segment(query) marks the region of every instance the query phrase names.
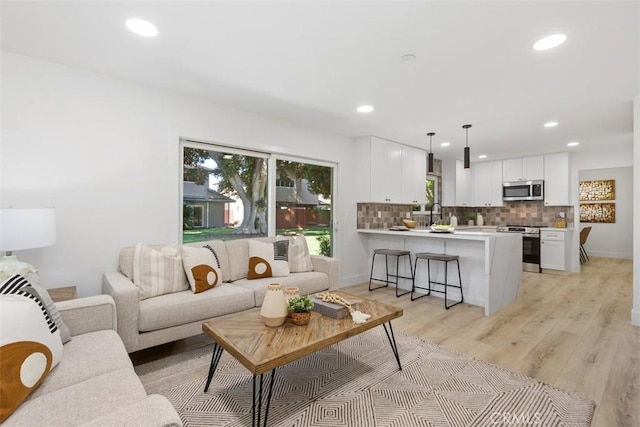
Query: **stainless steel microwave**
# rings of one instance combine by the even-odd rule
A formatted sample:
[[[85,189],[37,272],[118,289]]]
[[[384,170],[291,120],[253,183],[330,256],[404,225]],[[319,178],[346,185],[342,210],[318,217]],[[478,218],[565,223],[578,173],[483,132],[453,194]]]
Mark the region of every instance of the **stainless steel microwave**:
[[[519,201],[544,200],[544,181],[540,180],[533,180],[531,181],[526,181],[504,182],[502,189],[503,201]]]

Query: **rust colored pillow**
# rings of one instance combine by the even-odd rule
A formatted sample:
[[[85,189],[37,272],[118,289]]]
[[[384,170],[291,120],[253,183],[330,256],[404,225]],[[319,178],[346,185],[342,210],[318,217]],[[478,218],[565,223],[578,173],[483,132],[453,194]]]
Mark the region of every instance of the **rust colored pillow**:
[[[34,390],[42,383],[53,367],[58,364],[62,356],[63,347],[59,331],[49,316],[41,301],[32,295],[16,294],[0,295],[0,423],[5,421]]]
[[[270,277],[281,277],[290,275],[288,256],[289,240],[279,240],[272,243],[249,240],[249,269],[247,278],[251,280],[256,279]]]
[[[219,262],[215,250],[209,246],[201,248],[186,246],[182,246],[183,254],[182,256],[184,267],[191,290],[195,293],[203,292],[212,288],[222,282],[222,274]]]

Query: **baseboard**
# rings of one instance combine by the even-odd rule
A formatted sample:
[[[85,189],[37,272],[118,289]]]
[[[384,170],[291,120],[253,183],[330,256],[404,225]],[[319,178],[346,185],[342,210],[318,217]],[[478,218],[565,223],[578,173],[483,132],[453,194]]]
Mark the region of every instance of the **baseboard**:
[[[633,254],[631,253],[604,252],[592,251],[588,251],[587,253],[590,258],[593,257],[600,258],[623,259],[627,259],[631,260],[633,258]]]
[[[639,326],[640,328],[640,310],[631,309],[631,324],[635,326]]]
[[[340,288],[352,286],[367,282],[369,281],[368,275],[364,275],[360,274],[358,275],[354,275],[350,276],[342,277],[340,281]]]

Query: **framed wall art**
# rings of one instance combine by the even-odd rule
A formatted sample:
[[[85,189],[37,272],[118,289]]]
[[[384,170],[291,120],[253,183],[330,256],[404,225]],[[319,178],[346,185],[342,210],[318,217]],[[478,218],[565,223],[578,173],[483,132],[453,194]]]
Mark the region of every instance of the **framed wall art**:
[[[615,223],[615,203],[580,203],[580,222],[599,223]]]
[[[592,181],[580,181],[579,186],[579,201],[604,201],[615,200],[615,180],[596,180]]]

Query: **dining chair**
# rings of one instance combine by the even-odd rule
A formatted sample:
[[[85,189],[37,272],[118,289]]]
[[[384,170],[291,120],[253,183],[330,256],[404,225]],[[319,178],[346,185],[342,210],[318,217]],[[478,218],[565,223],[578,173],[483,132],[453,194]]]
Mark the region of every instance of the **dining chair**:
[[[584,247],[584,245],[586,242],[590,232],[592,228],[591,226],[588,226],[583,228],[580,232],[580,260],[581,264],[585,263],[590,260],[589,259],[589,258],[586,251]]]

